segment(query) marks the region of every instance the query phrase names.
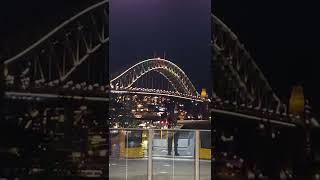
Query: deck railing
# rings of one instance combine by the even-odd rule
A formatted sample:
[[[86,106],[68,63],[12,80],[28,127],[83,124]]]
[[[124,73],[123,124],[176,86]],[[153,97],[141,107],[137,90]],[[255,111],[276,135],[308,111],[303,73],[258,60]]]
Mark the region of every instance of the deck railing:
[[[122,129],[110,129],[110,140],[109,138],[110,148],[109,160],[110,162],[109,175],[110,179],[120,180],[133,180],[137,179],[142,180],[160,180],[164,179],[169,180],[206,180],[211,178],[211,131],[209,130],[172,129],[145,129],[126,128]]]

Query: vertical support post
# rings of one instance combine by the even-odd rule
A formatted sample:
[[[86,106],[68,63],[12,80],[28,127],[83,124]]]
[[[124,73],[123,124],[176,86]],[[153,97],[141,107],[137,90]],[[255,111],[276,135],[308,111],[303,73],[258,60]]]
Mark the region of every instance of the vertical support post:
[[[154,84],[153,81],[154,79],[151,75],[151,89],[154,89],[153,84]]]
[[[79,23],[77,28],[78,32],[77,30],[76,45],[76,58],[75,56],[77,64],[79,63],[80,59],[80,35],[81,27]]]
[[[125,139],[126,143],[125,144],[126,152],[125,156],[126,160],[126,177],[125,175],[126,179],[127,180],[128,180],[128,156],[129,158],[128,154],[129,144],[128,140],[129,138],[129,134],[127,130],[125,132]]]
[[[153,171],[152,160],[152,149],[153,133],[154,133],[152,129],[149,129],[148,144],[148,180],[152,180],[153,176],[153,172],[152,174]]]
[[[49,70],[48,79],[50,82],[53,78],[52,77],[52,56],[50,56],[49,59],[49,65],[48,65],[49,67],[48,72]]]
[[[195,180],[200,180],[200,160],[199,162],[200,154],[200,132],[201,131],[197,130],[195,132]]]
[[[37,70],[37,65],[38,65],[35,57],[31,57],[34,59],[29,61],[31,62],[31,66],[30,71],[31,69],[30,75],[30,79],[31,85],[33,88],[35,83],[34,81],[36,80],[35,76],[36,78]]]
[[[87,61],[87,66],[88,64],[87,71],[87,82],[90,82],[90,77],[91,79],[90,75],[91,71],[90,70],[90,61],[91,60]],[[94,80],[94,77],[93,78]]]

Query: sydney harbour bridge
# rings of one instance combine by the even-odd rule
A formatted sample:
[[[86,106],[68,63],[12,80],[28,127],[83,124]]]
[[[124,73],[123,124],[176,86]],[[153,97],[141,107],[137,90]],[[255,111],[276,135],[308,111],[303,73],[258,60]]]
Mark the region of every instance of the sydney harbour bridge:
[[[108,63],[109,31],[108,33],[109,0],[104,0],[85,9],[62,23],[36,42],[15,56],[1,61],[1,101],[3,106],[1,123],[15,124],[20,127],[22,131],[32,131],[48,136],[53,133],[51,129],[54,125],[50,121],[63,121],[61,130],[65,135],[63,149],[72,149],[71,140],[66,134],[72,135],[77,128],[81,133],[84,128],[89,129],[86,135],[105,131],[108,127],[108,112],[109,93],[116,94],[127,93],[132,94],[157,95],[200,102],[209,101],[213,124],[217,134],[221,133],[217,128],[224,127],[222,121],[229,122],[228,119],[239,121],[252,122],[268,127],[291,128],[298,127],[303,129],[319,127],[318,122],[309,111],[302,116],[290,114],[286,105],[275,93],[253,59],[235,34],[221,21],[215,15],[211,14],[212,26],[212,75],[213,83],[212,96],[207,99],[200,96],[193,83],[179,66],[168,60],[160,58],[154,58],[142,60],[109,81]],[[156,77],[161,77],[164,85],[156,85],[155,80],[143,80]],[[232,124],[236,121],[231,121],[227,126],[232,129]],[[144,86],[149,82],[148,88]]]
[[[110,81],[111,88],[111,92],[117,92],[128,91],[140,93],[143,92],[147,93],[162,94],[168,96],[183,98],[191,100],[201,101],[200,94],[199,94],[190,80],[183,70],[173,63],[167,60],[159,58],[152,59],[148,59],[140,62],[131,67]],[[144,87],[134,87],[133,85],[141,78],[151,72],[156,72],[162,75],[166,79],[168,84],[163,84],[155,79],[151,82],[151,86],[157,86],[157,84],[162,85],[161,89],[155,89],[151,87],[151,89],[145,87],[148,85],[143,84]],[[170,85],[171,87],[172,90],[170,90]]]

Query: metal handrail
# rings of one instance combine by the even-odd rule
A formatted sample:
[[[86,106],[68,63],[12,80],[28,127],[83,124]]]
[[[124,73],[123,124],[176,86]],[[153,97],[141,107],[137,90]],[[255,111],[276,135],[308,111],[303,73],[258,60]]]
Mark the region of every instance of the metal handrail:
[[[200,132],[211,132],[211,130],[207,130],[187,129],[153,129],[133,128],[109,128],[109,130],[138,131],[148,131],[148,142],[147,155],[148,153],[147,160],[147,180],[153,180],[153,172],[153,145],[154,135],[155,131],[184,131],[193,132],[195,133],[194,144],[195,151],[194,158],[194,180],[199,180],[200,178]]]

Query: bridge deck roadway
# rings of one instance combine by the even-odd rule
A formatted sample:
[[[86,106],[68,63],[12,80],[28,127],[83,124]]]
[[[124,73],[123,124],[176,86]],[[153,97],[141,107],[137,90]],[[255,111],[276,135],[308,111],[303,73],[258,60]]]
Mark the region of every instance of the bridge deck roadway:
[[[56,94],[38,93],[19,92],[5,92],[5,97],[9,98],[10,99],[19,99],[32,100],[43,99],[41,100],[54,99],[61,99],[61,98],[77,100],[96,101],[106,102],[110,101],[108,97],[101,97],[95,96],[95,97],[76,95],[62,95]]]
[[[156,92],[152,92],[138,91],[122,90],[112,90],[109,92],[116,94],[136,94],[147,95],[162,96],[178,98],[183,99],[194,101],[200,102],[209,101],[211,101],[208,99],[203,99],[199,97],[194,97],[186,96],[175,94],[171,94]]]

